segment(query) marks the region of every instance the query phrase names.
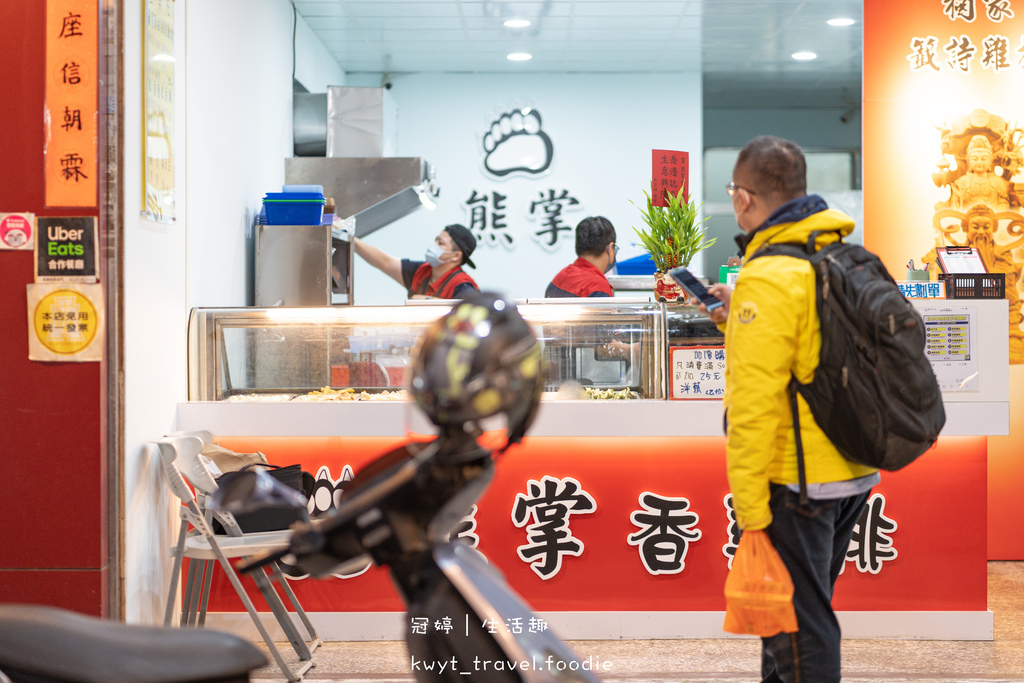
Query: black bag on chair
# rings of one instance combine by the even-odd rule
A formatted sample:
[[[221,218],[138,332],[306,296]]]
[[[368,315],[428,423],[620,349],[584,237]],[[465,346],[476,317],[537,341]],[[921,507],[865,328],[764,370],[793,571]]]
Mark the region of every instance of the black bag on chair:
[[[244,533],[248,533],[285,530],[296,521],[302,519],[301,513],[288,507],[266,507],[250,513],[240,513],[233,516]],[[258,463],[252,463],[235,472],[228,472],[216,478],[218,485],[223,486],[240,473],[255,467],[262,467],[268,469],[268,474],[282,483],[302,493],[308,499],[312,492],[314,477],[309,473],[302,471],[300,465],[280,466]],[[214,518],[213,525],[214,533],[223,535],[226,533],[222,525]]]

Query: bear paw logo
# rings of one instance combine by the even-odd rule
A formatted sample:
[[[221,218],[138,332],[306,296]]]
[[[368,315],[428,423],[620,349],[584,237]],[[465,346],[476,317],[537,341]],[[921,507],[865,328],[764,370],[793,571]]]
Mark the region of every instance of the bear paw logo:
[[[482,136],[482,146],[485,153],[483,164],[486,171],[492,175],[501,178],[516,172],[539,176],[549,169],[553,158],[553,145],[551,139],[542,129],[542,121],[540,113],[533,108],[517,109],[504,113],[491,123],[490,129]]]

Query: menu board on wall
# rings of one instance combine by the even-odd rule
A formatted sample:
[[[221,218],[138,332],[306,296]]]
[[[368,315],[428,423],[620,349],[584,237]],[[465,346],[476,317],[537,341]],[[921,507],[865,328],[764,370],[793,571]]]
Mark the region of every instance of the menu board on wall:
[[[976,331],[977,310],[975,306],[939,307],[923,312],[926,335],[926,345],[925,350],[942,391],[947,392],[978,392],[978,367]]]
[[[723,346],[687,346],[670,348],[671,375],[671,399],[722,399],[725,392],[726,353]]]
[[[97,126],[98,110],[98,7],[97,0],[47,0],[46,31],[46,67],[44,121],[45,129],[45,202],[48,207],[93,207],[97,206],[98,170]]]

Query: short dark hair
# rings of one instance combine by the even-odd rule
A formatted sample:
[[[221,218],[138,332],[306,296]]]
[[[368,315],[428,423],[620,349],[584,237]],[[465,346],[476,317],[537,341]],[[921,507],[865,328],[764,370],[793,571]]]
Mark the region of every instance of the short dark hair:
[[[610,243],[615,242],[616,236],[615,229],[609,220],[602,216],[593,216],[581,220],[576,228],[576,236],[575,249],[577,256],[591,255],[600,256]]]
[[[794,142],[778,137],[765,135],[755,138],[742,148],[737,159],[735,168],[743,173],[743,180],[754,186],[750,189],[768,198],[782,203],[806,195],[806,162],[801,148]]]

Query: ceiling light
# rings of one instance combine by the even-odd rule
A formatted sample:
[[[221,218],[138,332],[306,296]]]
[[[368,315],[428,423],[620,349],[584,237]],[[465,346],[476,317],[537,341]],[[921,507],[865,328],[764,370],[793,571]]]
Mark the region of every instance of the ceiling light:
[[[854,25],[855,20],[851,18],[840,17],[828,20],[827,23],[832,26],[842,27]]]
[[[524,19],[510,19],[503,22],[503,26],[510,28],[524,28],[530,26],[532,22],[528,20]]]
[[[507,55],[507,59],[511,61],[526,61],[532,59],[532,55],[528,53],[517,52],[515,53],[511,53]]]
[[[796,60],[803,61],[812,60],[817,58],[817,55],[815,53],[807,51],[802,51],[791,54],[792,58]]]

